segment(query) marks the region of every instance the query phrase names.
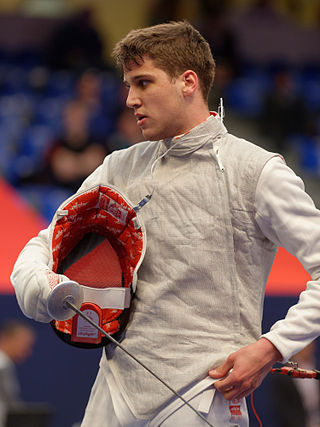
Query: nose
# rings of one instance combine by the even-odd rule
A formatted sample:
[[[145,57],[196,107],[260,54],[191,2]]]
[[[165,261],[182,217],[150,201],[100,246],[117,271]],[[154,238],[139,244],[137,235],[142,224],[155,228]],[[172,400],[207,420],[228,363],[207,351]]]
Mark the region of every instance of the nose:
[[[136,108],[140,106],[141,105],[141,101],[131,86],[129,89],[129,91],[127,96],[126,103],[127,107],[132,108]]]

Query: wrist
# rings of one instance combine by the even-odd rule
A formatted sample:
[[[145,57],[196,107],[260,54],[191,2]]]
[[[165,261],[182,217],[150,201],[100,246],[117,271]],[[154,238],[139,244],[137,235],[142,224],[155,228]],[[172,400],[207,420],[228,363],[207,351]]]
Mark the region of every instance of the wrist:
[[[283,360],[283,356],[274,344],[266,338],[265,337],[261,337],[258,341],[263,348],[266,357],[273,363],[280,362]]]

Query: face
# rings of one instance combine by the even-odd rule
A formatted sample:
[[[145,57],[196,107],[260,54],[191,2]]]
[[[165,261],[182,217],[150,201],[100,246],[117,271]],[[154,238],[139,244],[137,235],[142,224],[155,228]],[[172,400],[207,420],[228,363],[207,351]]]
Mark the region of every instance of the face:
[[[13,335],[8,338],[6,344],[6,349],[9,356],[14,362],[19,363],[23,361],[31,355],[35,339],[34,333],[27,329],[22,327],[15,331]]]
[[[190,125],[185,116],[185,98],[183,90],[184,86],[183,75],[173,79],[163,70],[155,66],[152,60],[145,57],[143,62],[139,64],[130,63],[128,68],[124,68],[124,82],[128,89],[127,99],[126,103],[128,107],[133,109],[138,125],[141,130],[143,135],[146,140],[158,140],[173,137],[184,133],[189,130]]]

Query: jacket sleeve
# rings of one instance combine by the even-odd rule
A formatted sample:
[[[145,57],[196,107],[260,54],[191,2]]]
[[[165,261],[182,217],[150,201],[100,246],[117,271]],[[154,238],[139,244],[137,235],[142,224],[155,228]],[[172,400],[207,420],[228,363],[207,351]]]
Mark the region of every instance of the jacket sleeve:
[[[298,302],[290,308],[285,318],[275,323],[269,332],[263,335],[276,346],[286,362],[293,355],[298,352],[320,335],[320,212],[315,206],[311,198],[304,190],[304,185],[301,179],[279,158],[274,158],[269,161],[264,168],[258,183],[256,197],[256,220],[265,236],[278,245],[283,247],[298,259],[312,278],[307,284],[306,288],[300,295]]]
[[[54,225],[54,218],[48,228],[43,230],[35,237],[30,240],[21,252],[16,261],[11,276],[11,281],[15,291],[18,303],[23,313],[28,317],[41,322],[49,322],[52,320],[47,311],[47,300],[52,288],[62,281],[67,280],[66,276],[53,273],[50,268],[50,233]],[[79,190],[82,191],[99,183],[103,180],[105,181],[105,177],[104,166],[102,165],[87,178]]]
[[[29,241],[21,252],[14,266],[11,276],[11,281],[15,290],[18,303],[23,313],[28,317],[43,322],[48,322],[52,320],[47,312],[46,303],[49,294],[53,286],[64,278],[50,271],[49,266],[49,228],[40,232],[38,236],[33,238]]]

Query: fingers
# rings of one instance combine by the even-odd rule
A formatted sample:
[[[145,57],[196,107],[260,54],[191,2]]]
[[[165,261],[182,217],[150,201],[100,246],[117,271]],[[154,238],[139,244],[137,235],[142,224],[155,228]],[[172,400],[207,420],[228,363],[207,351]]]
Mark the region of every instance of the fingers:
[[[226,392],[222,393],[226,400],[230,400],[228,401],[235,400],[240,400],[250,395],[255,389],[256,388],[252,387],[244,390],[235,387]]]
[[[233,398],[237,392],[237,388],[234,385],[232,381],[232,378],[228,377],[227,378],[216,382],[214,385],[217,390],[221,393],[222,393],[224,397],[228,400],[234,399]]]
[[[247,346],[243,347],[231,354],[223,364],[216,368],[209,371],[210,376],[217,379],[222,378],[215,383],[216,389],[223,394],[227,400],[240,399],[247,396],[259,386],[275,361],[280,357],[277,349],[267,340],[261,337],[261,339]]]
[[[232,400],[234,395],[236,391],[232,383],[232,376],[230,380],[230,375],[228,375],[233,367],[233,360],[229,357],[223,364],[216,368],[209,371],[209,375],[213,378],[224,378],[224,379],[217,381],[214,385],[217,390],[222,393],[227,400]]]
[[[233,370],[227,377],[215,382],[214,387],[228,400],[232,400],[236,399],[239,400],[250,395],[250,393],[254,391],[257,386],[255,382],[245,376],[240,376]]]
[[[223,388],[219,390],[218,391],[222,393],[226,400],[233,400],[235,397],[237,390],[232,386],[230,386],[226,388]]]
[[[243,385],[224,385],[218,384],[221,382],[219,381],[214,384],[214,385],[217,390],[222,394],[226,400],[235,400],[233,399],[239,400],[249,395],[254,391],[255,387],[251,386],[244,387]]]
[[[209,371],[209,376],[211,376],[213,378],[221,378],[225,377],[229,373],[233,366],[233,362],[229,357],[223,364],[216,368]]]

